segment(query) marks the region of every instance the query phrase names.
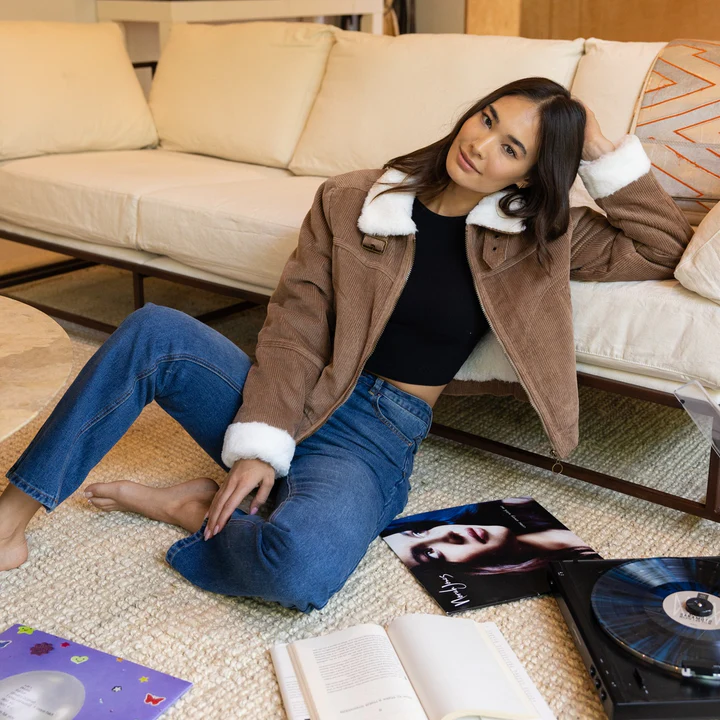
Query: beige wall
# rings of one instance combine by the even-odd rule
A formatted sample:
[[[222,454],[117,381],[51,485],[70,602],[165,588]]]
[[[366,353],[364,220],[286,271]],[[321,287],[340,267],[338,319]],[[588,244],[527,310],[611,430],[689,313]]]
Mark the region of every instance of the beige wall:
[[[465,33],[465,0],[416,0],[416,33]],[[370,18],[366,16],[362,18],[361,30],[370,32]]]
[[[94,22],[96,19],[95,0],[0,0],[0,20],[37,20]]]
[[[416,32],[421,33],[465,33],[465,0],[416,0]]]

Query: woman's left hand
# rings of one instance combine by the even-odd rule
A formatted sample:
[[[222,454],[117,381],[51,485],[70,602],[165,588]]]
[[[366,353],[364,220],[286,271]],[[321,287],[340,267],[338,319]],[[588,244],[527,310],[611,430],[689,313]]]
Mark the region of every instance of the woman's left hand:
[[[582,153],[582,161],[589,161],[595,160],[607,153],[615,150],[615,145],[603,135],[601,128],[594,113],[588,106],[583,103],[586,113],[586,119],[584,141]]]

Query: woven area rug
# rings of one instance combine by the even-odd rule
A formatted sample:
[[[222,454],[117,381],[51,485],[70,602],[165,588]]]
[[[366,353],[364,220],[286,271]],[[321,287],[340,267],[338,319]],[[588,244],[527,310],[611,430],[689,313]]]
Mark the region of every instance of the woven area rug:
[[[285,718],[268,651],[273,643],[313,636],[365,622],[385,624],[400,614],[441,612],[382,541],[377,540],[344,588],[322,610],[306,615],[257,600],[220,597],[194,588],[164,563],[165,548],[186,534],[181,530],[133,515],[97,511],[78,492],[50,515],[38,514],[29,525],[30,562],[0,576],[0,629],[21,622],[194,682],[192,690],[165,715],[172,720],[265,720]],[[720,525],[431,437],[418,452],[406,514],[509,496],[531,495],[606,558],[720,554]],[[581,443],[572,461],[699,500],[709,458],[699,435],[681,411],[611,396],[599,391],[583,390],[581,397]],[[475,620],[496,622],[559,719],[606,717],[553,598],[542,597],[465,613]],[[225,475],[172,419],[153,403],[91,474],[87,483],[127,479],[163,487],[200,475],[221,480]],[[12,295],[50,303],[117,324],[131,309],[131,284],[129,274],[106,268],[94,268],[20,287]],[[437,420],[541,452],[547,447],[532,407],[509,398],[443,398],[436,407]],[[147,300],[176,307],[194,314],[226,305],[229,299],[152,279],[147,282]],[[253,340],[262,324],[264,311],[257,309],[212,324],[252,354]],[[73,378],[106,336],[64,322],[73,343],[75,358]],[[2,476],[34,436],[51,407],[41,416],[0,445]]]

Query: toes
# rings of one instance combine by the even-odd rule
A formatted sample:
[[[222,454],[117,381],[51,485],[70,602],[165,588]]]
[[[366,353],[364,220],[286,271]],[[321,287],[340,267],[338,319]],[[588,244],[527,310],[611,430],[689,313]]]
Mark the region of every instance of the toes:
[[[84,492],[86,498],[105,498],[114,497],[119,489],[117,481],[112,483],[98,483],[87,486]]]
[[[103,494],[103,484],[92,484],[85,488],[84,492],[84,496],[88,498],[100,496]]]
[[[118,507],[114,500],[102,498],[90,498],[89,501],[90,504],[98,509],[105,510]]]

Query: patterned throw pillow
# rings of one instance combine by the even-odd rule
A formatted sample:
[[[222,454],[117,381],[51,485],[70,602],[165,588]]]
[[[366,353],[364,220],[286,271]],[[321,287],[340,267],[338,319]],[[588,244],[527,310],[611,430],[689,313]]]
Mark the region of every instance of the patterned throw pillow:
[[[720,198],[720,42],[678,39],[668,43],[655,60],[640,98],[634,129],[650,159],[659,182],[676,201],[693,225],[699,224]]]

